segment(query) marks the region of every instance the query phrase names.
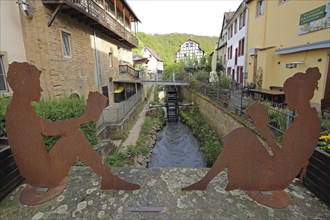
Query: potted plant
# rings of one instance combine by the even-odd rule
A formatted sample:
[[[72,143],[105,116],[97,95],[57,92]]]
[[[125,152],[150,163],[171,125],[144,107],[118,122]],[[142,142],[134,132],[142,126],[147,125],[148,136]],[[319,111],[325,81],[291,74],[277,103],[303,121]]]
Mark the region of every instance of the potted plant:
[[[330,206],[330,130],[327,131],[322,132],[319,139],[319,143],[309,161],[310,163],[307,169],[306,177],[304,181],[305,185],[316,195],[323,200]]]

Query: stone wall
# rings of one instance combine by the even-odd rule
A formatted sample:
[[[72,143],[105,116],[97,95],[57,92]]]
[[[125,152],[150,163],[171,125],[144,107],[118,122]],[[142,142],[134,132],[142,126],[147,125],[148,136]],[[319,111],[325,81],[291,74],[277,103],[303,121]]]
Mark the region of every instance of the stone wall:
[[[110,96],[113,85],[109,81],[109,77],[118,78],[119,71],[120,55],[118,51],[118,46],[112,39],[97,31],[77,19],[71,17],[70,15],[59,12],[51,26],[47,25],[54,11],[42,4],[42,1],[29,1],[34,9],[33,19],[28,19],[21,13],[21,19],[27,58],[27,62],[35,65],[43,71],[41,79],[41,85],[44,91],[42,95],[47,98],[68,96],[74,92],[81,96],[87,97],[89,91],[101,91],[101,86],[108,86]],[[71,35],[72,57],[68,58],[64,57],[63,52],[63,44],[61,34],[61,30]],[[110,67],[109,55],[110,51],[112,53],[113,61],[112,67]],[[121,44],[120,49],[131,53],[131,48],[123,48]]]
[[[180,91],[181,95],[183,99],[188,100],[194,102],[194,105],[197,106],[202,116],[211,127],[214,128],[218,135],[222,137],[238,127],[244,127],[241,123],[237,121],[231,116],[222,109],[223,107],[213,101],[207,97],[202,95],[187,88],[182,87]]]
[[[155,219],[159,220],[180,219],[198,220],[203,219],[265,219],[269,220],[288,219],[292,220],[311,219],[330,219],[330,208],[302,186],[296,178],[285,191],[286,191],[291,199],[289,207],[281,209],[270,208],[259,204],[251,199],[244,191],[240,190],[225,191],[227,180],[225,171],[216,176],[205,191],[197,191],[189,192],[181,191],[182,188],[198,180],[205,175],[208,169],[163,168],[146,169],[142,168],[111,168],[114,174],[127,181],[139,184],[142,189],[133,191],[125,190],[100,190],[101,180],[89,167],[72,167],[68,176],[69,182],[65,190],[55,198],[42,204],[34,206],[28,206],[20,203],[20,194],[26,185],[25,183],[16,188],[1,201],[0,219],[119,219],[123,220],[138,219]]]

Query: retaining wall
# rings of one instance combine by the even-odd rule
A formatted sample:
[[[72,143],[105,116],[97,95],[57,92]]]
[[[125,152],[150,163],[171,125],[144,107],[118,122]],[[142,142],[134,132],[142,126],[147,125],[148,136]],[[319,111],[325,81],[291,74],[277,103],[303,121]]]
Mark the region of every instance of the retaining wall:
[[[209,98],[188,88],[183,87],[180,91],[181,95],[184,100],[188,100],[194,102],[194,105],[198,107],[201,114],[205,121],[213,128],[214,128],[218,135],[222,137],[238,127],[243,127],[243,125],[232,117],[232,116],[223,110],[223,107]]]

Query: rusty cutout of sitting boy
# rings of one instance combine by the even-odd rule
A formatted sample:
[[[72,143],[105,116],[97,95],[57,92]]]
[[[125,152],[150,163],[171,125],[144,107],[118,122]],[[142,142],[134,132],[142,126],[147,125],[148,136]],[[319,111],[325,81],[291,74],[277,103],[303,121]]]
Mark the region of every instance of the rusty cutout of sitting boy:
[[[95,173],[102,177],[101,189],[111,189],[134,190],[139,188],[139,185],[133,184],[123,180],[112,174],[110,168],[103,163],[102,159],[93,148],[80,129],[79,125],[98,120],[106,103],[106,98],[98,92],[90,92],[88,97],[86,109],[81,117],[66,120],[53,122],[43,118],[36,113],[31,104],[40,100],[42,90],[40,86],[40,79],[41,71],[34,66],[27,63],[20,63],[14,62],[9,67],[7,80],[13,91],[13,96],[12,101],[8,107],[6,117],[6,126],[10,145],[16,162],[21,174],[31,186],[38,187],[53,188],[59,185],[61,181],[65,178],[71,167],[75,162],[79,158],[90,167],[92,168]],[[59,139],[54,145],[51,150],[47,153],[44,146],[42,135],[50,136],[61,135]]]
[[[317,145],[318,139],[320,133],[321,125],[315,108],[311,108],[310,101],[312,99],[317,82],[321,78],[318,68],[308,68],[305,73],[297,73],[292,77],[286,80],[284,84],[285,100],[290,110],[296,110],[298,115],[295,118],[292,124],[284,134],[282,138],[282,147],[279,147],[274,140],[268,125],[270,121],[267,113],[261,105],[257,101],[246,109],[246,114],[250,116],[256,127],[264,138],[273,153],[269,153],[253,132],[246,128],[237,128],[230,133],[223,137],[224,148],[207,174],[199,181],[183,189],[184,191],[197,190],[205,190],[210,181],[224,169],[227,168],[228,175],[228,182],[226,190],[241,189],[246,191],[248,195],[260,203],[276,208],[285,208],[289,203],[289,198],[283,190],[287,187],[303,168],[308,165],[308,161]],[[260,193],[263,191],[271,191],[275,197],[278,196],[278,200],[282,200],[281,204],[267,204],[266,193]],[[274,200],[274,198],[269,198],[269,200]]]

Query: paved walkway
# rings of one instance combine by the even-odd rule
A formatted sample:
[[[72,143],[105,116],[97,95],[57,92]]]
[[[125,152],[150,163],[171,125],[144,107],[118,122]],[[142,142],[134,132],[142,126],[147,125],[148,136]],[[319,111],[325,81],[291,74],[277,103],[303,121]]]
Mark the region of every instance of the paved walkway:
[[[142,125],[145,119],[146,112],[148,107],[148,103],[146,103],[143,108],[143,109],[138,116],[138,118],[132,129],[131,129],[129,134],[127,138],[122,145],[122,148],[124,148],[130,145],[135,145],[139,136],[139,135],[141,128]]]
[[[132,129],[131,129],[129,134],[127,138],[123,143],[121,148],[119,149],[124,150],[130,145],[136,145],[137,139],[138,139],[141,128],[142,125],[145,119],[146,113],[148,109],[148,104],[150,100],[153,100],[154,96],[154,87],[151,95],[148,100],[143,107],[143,108],[139,115],[138,114],[138,118]]]

